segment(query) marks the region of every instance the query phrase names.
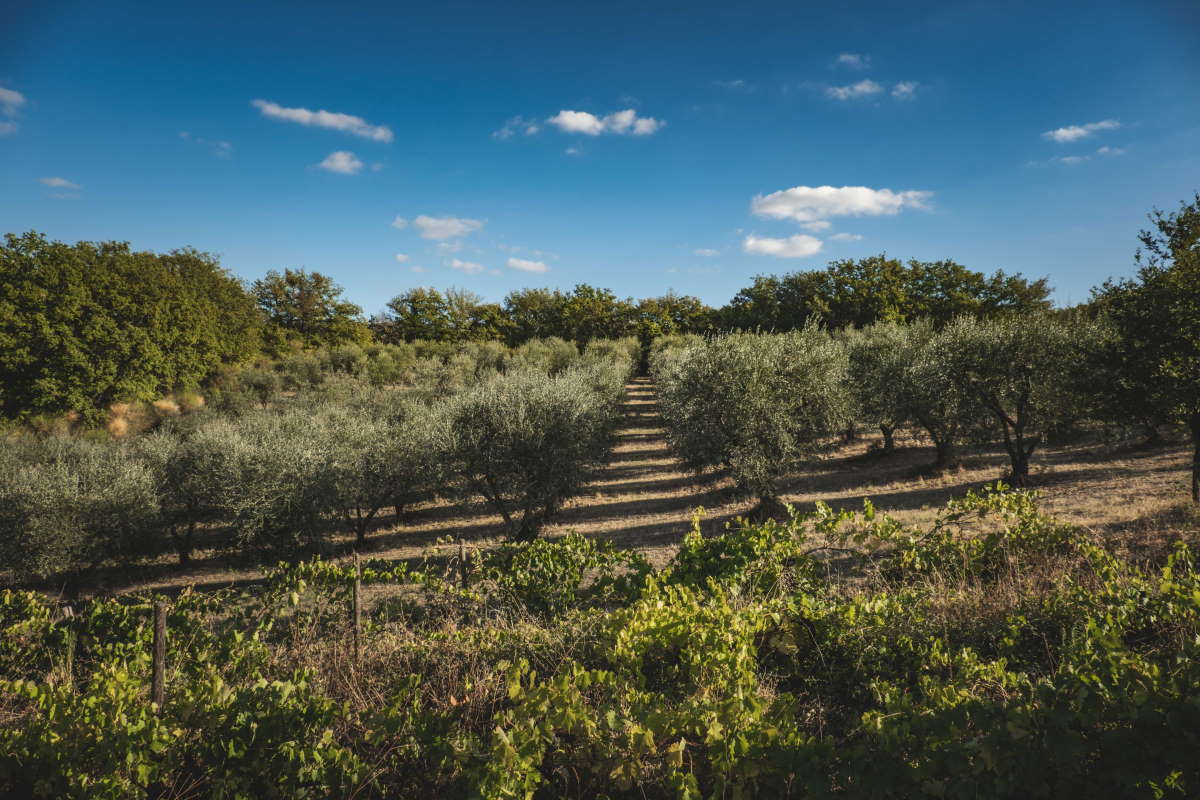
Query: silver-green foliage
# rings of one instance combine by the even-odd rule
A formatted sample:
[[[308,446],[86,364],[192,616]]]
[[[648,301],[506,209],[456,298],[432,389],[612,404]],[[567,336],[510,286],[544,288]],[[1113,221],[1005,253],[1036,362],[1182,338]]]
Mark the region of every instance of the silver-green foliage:
[[[671,445],[690,468],[698,472],[711,467],[727,467],[740,491],[762,498],[774,498],[780,478],[823,450],[826,437],[838,429],[847,419],[849,400],[845,387],[847,356],[845,347],[815,326],[800,331],[776,335],[736,334],[711,340],[689,348],[661,350],[653,364],[662,411]]]

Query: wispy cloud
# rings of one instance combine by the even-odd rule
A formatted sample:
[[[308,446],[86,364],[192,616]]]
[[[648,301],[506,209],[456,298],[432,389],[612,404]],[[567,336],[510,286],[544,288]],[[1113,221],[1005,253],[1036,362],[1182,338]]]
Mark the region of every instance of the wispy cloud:
[[[864,216],[895,215],[905,208],[925,209],[933,192],[913,190],[894,192],[889,189],[874,189],[862,186],[835,187],[826,185],[817,187],[801,186],[753,197],[750,210],[757,216],[775,219],[789,219],[809,225],[837,216]]]
[[[891,97],[898,99],[905,100],[914,98],[919,85],[917,81],[903,81],[896,83],[891,91]]]
[[[584,111],[570,110],[562,110],[556,115],[547,119],[546,123],[556,127],[564,132],[581,134],[591,136],[597,136],[605,133],[640,136],[653,134],[662,128],[666,122],[652,117],[639,117],[633,108],[612,113],[602,117]]]
[[[744,79],[735,79],[733,80],[715,80],[710,83],[715,87],[726,89],[739,90],[743,90],[750,87]]]
[[[421,237],[430,240],[443,240],[461,237],[481,229],[484,225],[483,221],[473,219],[452,217],[434,217],[426,215],[420,215],[414,219],[412,223],[420,232]]]
[[[519,133],[523,135],[530,136],[537,133],[541,130],[541,126],[534,120],[519,115],[506,120],[500,129],[492,133],[493,138],[504,140],[511,138]]]
[[[694,250],[694,255],[705,257],[716,257],[720,255],[720,251],[710,248],[702,248]]]
[[[1113,156],[1121,155],[1127,152],[1127,148],[1108,146],[1100,146],[1096,152],[1098,155]]]
[[[0,114],[10,119],[16,117],[22,107],[27,101],[23,94],[15,90],[0,87]],[[19,127],[16,122],[8,121],[0,121],[0,137],[16,133]]]
[[[300,107],[288,108],[267,100],[256,99],[251,102],[266,117],[273,119],[292,122],[303,125],[337,130],[374,141],[389,142],[393,141],[393,133],[389,127],[369,123],[360,117],[347,114],[320,110],[315,111]]]
[[[548,266],[545,262],[511,257],[507,259],[506,264],[509,268],[522,271],[536,273],[544,273],[550,271]]]
[[[212,140],[200,137],[193,136],[187,131],[180,131],[180,138],[186,141],[192,142],[203,147],[210,149],[216,157],[224,159],[231,157],[233,147],[231,142],[224,140]]]
[[[333,173],[350,175],[357,174],[365,164],[350,151],[336,151],[331,153],[321,162],[317,166]]]
[[[870,56],[865,54],[851,53],[841,53],[836,58],[833,65],[839,67],[846,67],[854,69],[867,69],[870,65]]]
[[[840,232],[829,237],[831,241],[846,242],[863,240],[863,236],[859,234],[855,234]]]
[[[394,257],[398,263],[405,263],[410,260],[410,256],[406,254],[402,253],[396,253]]]
[[[800,258],[816,254],[822,250],[823,244],[820,239],[804,234],[797,234],[786,238],[758,237],[754,235],[748,235],[743,242],[743,250],[747,253],[772,256],[782,258]]]
[[[579,156],[583,154],[582,148],[573,146],[565,149],[565,154],[569,156],[575,157]]]
[[[1098,131],[1113,130],[1120,127],[1119,121],[1111,119],[1106,119],[1097,122],[1087,123],[1080,125],[1072,125],[1044,132],[1041,137],[1059,143],[1068,143],[1089,137]]]
[[[52,188],[71,190],[78,190],[82,188],[77,184],[61,177],[44,177],[39,179],[40,183]]]
[[[403,229],[407,228],[409,224],[407,220],[400,216],[395,217],[390,226],[399,229]]]
[[[883,88],[880,84],[870,79],[865,79],[856,83],[845,86],[833,86],[825,88],[827,95],[838,100],[846,100],[857,99],[872,96],[882,92]]]
[[[472,262],[460,260],[456,258],[451,260],[448,265],[450,268],[461,271],[467,274],[477,274],[483,271],[484,267],[480,264]]]

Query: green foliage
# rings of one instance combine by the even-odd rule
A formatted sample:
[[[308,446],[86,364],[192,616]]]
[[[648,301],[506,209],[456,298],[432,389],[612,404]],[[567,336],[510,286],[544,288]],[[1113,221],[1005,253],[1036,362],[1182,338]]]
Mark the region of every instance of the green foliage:
[[[567,497],[581,486],[588,467],[603,458],[618,414],[616,403],[622,388],[624,374],[598,366],[569,370],[556,378],[530,370],[518,370],[491,378],[451,399],[447,409],[449,466],[469,490],[486,498],[502,516],[510,536],[523,540],[533,539],[544,522]]]
[[[718,313],[724,328],[783,332],[798,329],[818,320],[832,329],[850,326],[860,327],[878,322],[929,319],[939,326],[960,315],[987,316],[1000,313],[1049,311],[1049,288],[1045,279],[1033,281],[999,271],[988,277],[950,261],[924,262],[913,259],[906,264],[882,255],[832,262],[825,270],[794,273],[782,276],[756,276],[753,285],[742,290]]]
[[[12,418],[41,413],[80,412],[93,421],[114,401],[149,401],[175,389],[195,388],[223,365],[244,360],[259,348],[261,322],[244,288],[209,255],[186,249],[163,255],[135,251],[118,242],[63,244],[31,232],[20,236],[8,234],[0,251],[0,414]]]
[[[671,445],[689,467],[698,472],[710,467],[727,467],[740,490],[764,499],[775,497],[777,480],[804,460],[820,454],[825,440],[847,417],[848,403],[844,388],[846,349],[815,326],[789,334],[775,335],[740,334],[716,338],[692,348],[663,352],[653,365],[663,415]]]
[[[268,320],[268,345],[278,351],[284,349],[289,340],[295,340],[305,347],[330,346],[353,342],[364,343],[370,339],[370,333],[361,317],[362,312],[359,307],[340,298],[344,290],[330,278],[318,272],[286,269],[282,274],[273,270],[252,284],[251,293]]]

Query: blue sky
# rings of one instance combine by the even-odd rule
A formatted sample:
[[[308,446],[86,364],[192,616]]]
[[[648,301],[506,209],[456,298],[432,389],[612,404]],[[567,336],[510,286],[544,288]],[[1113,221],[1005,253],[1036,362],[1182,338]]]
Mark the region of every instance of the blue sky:
[[[819,268],[832,259],[876,254],[954,260],[976,269],[1049,277],[1060,303],[1082,301],[1098,281],[1130,272],[1136,235],[1151,207],[1172,208],[1200,188],[1200,6],[1194,2],[987,3],[440,3],[6,2],[0,16],[0,231],[36,230],[67,241],[115,239],[158,250],[190,245],[219,254],[224,264],[248,280],[287,266],[330,273],[369,314],[412,285],[462,286],[496,301],[512,288],[593,283],[637,298],[676,289],[719,306],[756,274]]]

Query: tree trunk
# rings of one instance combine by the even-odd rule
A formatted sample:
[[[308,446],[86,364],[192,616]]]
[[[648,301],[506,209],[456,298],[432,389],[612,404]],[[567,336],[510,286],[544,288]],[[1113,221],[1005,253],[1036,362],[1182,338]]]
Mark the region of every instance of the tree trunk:
[[[883,436],[883,451],[889,453],[894,451],[894,437],[895,425],[890,425],[880,424],[880,429]]]
[[[937,469],[947,469],[958,466],[959,461],[958,458],[957,449],[952,440],[947,439],[943,440],[935,440],[935,445],[937,457],[935,465]]]
[[[851,443],[857,439],[857,432],[855,423],[851,422],[843,432],[843,439],[844,443]]]
[[[1025,488],[1028,486],[1029,474],[1029,461],[1030,453],[1022,451],[1018,449],[1011,454],[1011,463],[1012,467],[1011,476],[1011,480],[1013,485],[1018,488]]]
[[[191,562],[191,557],[193,546],[193,539],[195,523],[191,521],[186,528],[184,533],[175,535],[176,548],[179,560],[180,566],[188,566]]]

